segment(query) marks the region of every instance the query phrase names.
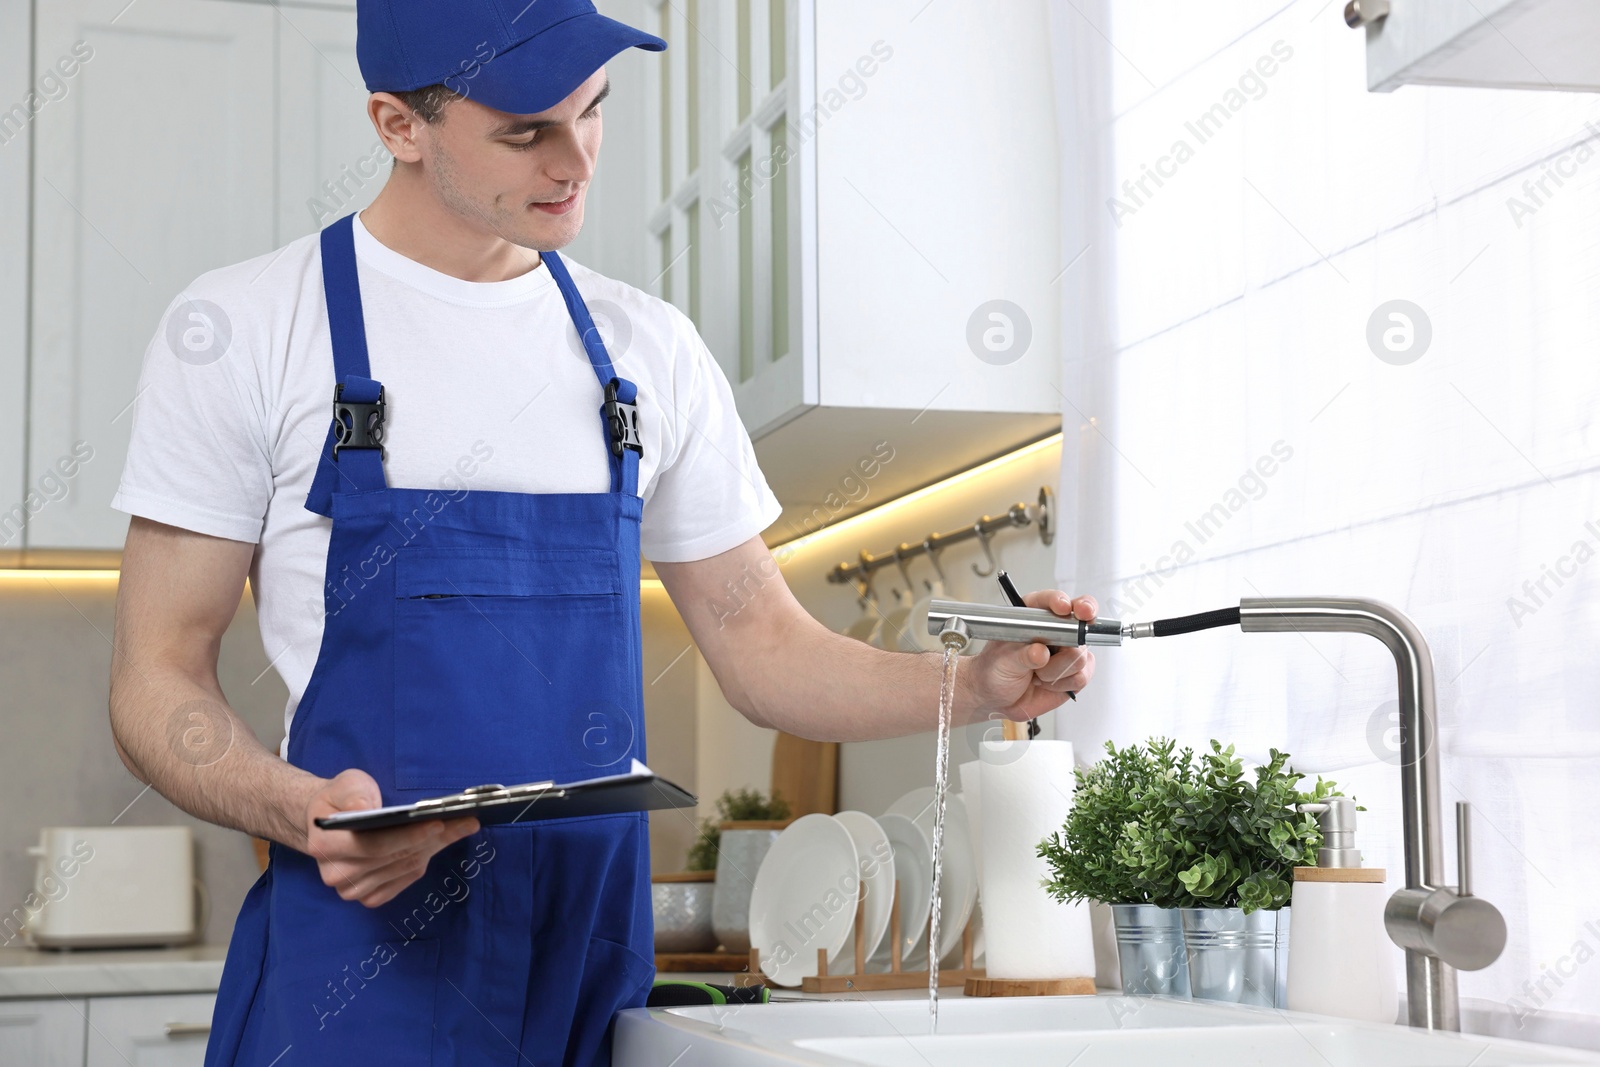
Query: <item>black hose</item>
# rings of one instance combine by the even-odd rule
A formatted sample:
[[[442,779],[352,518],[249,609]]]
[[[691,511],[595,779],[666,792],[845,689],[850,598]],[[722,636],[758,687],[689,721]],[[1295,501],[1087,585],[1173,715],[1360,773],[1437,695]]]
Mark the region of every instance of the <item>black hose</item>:
[[[1211,628],[1240,624],[1241,618],[1240,608],[1236,606],[1177,618],[1155,621],[1152,625],[1153,635],[1157,637],[1189,633]]]

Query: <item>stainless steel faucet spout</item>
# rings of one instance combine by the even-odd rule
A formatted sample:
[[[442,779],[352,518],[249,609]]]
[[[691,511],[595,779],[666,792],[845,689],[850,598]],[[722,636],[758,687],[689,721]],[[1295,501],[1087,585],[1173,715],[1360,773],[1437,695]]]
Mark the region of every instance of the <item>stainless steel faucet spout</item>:
[[[944,623],[938,634],[941,644],[945,649],[965,650],[970,642],[970,633],[965,620],[959,617],[952,617]]]
[[[1498,957],[1505,941],[1505,923],[1493,905],[1446,885],[1441,834],[1437,707],[1431,654],[1423,634],[1408,617],[1385,603],[1359,598],[1299,597],[1295,598],[1249,598],[1240,601],[1240,627],[1244,632],[1351,632],[1375,637],[1391,650],[1397,667],[1405,868],[1405,887],[1394,894],[1386,909],[1385,924],[1392,940],[1406,950],[1408,1016],[1410,1025],[1432,1029],[1460,1030],[1456,968],[1479,969]]]

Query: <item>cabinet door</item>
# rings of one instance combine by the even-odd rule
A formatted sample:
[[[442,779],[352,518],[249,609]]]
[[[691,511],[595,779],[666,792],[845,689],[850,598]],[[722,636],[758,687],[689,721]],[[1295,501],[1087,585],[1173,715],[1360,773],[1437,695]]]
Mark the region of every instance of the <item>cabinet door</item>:
[[[91,998],[88,1003],[89,1036],[86,1067],[202,1067],[215,1001],[215,994]]]
[[[121,548],[127,519],[109,508],[124,459],[142,358],[168,303],[201,272],[272,251],[274,244],[274,43],[278,13],[269,5],[198,0],[53,0],[36,6],[35,67],[42,71],[67,55],[81,58],[62,95],[41,109],[33,124],[35,158],[31,376],[28,469],[36,477],[83,443],[94,451],[60,492],[28,519],[28,548]]]
[[[36,1067],[83,1067],[85,1052],[86,1009],[84,1001],[57,998],[49,1000],[0,1002],[0,1064]]]
[[[815,374],[806,372],[810,338],[802,308],[804,256],[811,246],[802,221],[802,205],[808,203],[808,140],[794,123],[802,85],[810,76],[804,39],[812,0],[686,0],[656,4],[647,26],[670,42],[649,91],[659,114],[648,169],[651,212],[646,227],[655,260],[653,290],[690,316],[729,380],[741,417],[755,436],[793,417],[814,398]]]
[[[0,566],[6,565],[7,555],[22,548],[25,471],[28,233],[27,212],[9,209],[0,213]],[[26,204],[33,110],[43,99],[30,80],[31,5],[22,3],[0,4],[0,100],[19,105],[0,115],[0,204]]]
[[[1046,3],[1032,0],[994,4],[928,4],[923,0],[815,0],[815,109],[803,127],[815,130],[819,400],[824,407],[897,409],[908,412],[904,426],[923,411],[1059,414],[1061,280],[1078,250],[1061,247],[1057,135]],[[952,77],[953,71],[1005,71],[1004,78]]]
[[[355,54],[356,20],[353,3],[336,10],[283,6],[279,8],[278,109],[278,174],[277,241],[280,245],[319,230],[344,215],[360,210],[371,202],[390,174],[390,158],[366,114],[367,93]]]
[[[713,91],[705,95],[701,125],[711,138],[704,165],[702,239],[708,251],[707,280],[724,299],[719,318],[706,324],[725,338],[723,361],[743,420],[757,438],[816,402],[815,344],[808,272],[815,256],[815,229],[810,217],[815,153],[801,114],[814,80],[811,58],[812,0],[739,0],[719,30],[734,63],[713,55],[703,77]]]

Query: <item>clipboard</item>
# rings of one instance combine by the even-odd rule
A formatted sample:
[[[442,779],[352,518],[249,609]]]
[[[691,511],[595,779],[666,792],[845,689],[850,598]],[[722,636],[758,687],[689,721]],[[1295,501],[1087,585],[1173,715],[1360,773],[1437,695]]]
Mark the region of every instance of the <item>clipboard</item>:
[[[657,775],[636,758],[626,773],[566,783],[548,781],[511,786],[495,784],[478,785],[458,793],[406,804],[364,810],[339,812],[315,819],[319,828],[364,831],[471,815],[485,825],[543,821],[596,815],[694,807],[698,799],[683,788]]]

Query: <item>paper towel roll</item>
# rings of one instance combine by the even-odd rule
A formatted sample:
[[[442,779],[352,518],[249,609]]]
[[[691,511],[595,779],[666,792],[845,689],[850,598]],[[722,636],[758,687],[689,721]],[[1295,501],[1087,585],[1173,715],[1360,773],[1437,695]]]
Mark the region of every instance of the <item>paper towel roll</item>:
[[[1089,905],[1057,903],[1040,884],[1049,878],[1049,865],[1036,853],[1038,843],[1061,829],[1071,806],[1074,763],[1072,743],[1052,740],[985,742],[981,745],[979,775],[983,832],[981,885],[986,941],[986,971],[990,978],[1045,979],[1094,976],[1095,965]]]
[[[959,764],[958,770],[962,797],[967,816],[975,870],[979,880],[981,902],[981,883],[983,867],[983,834],[981,792],[980,761],[974,760]]]

